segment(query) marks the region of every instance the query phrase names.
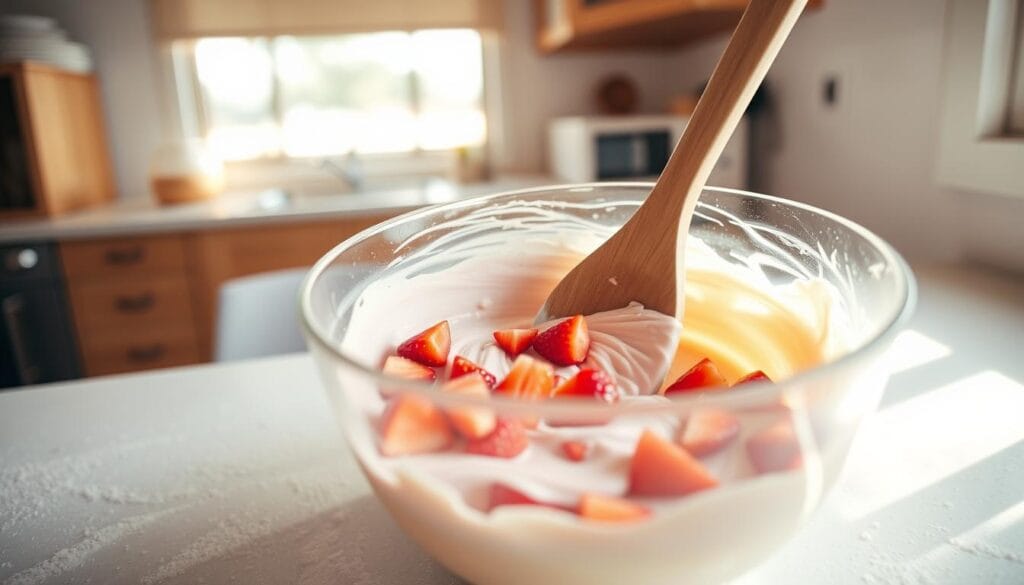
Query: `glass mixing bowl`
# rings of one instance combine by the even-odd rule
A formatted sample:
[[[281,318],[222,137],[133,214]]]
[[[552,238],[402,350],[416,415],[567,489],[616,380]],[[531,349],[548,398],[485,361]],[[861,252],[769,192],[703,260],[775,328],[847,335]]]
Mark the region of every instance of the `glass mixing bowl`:
[[[800,203],[747,192],[710,188],[704,190],[689,234],[700,243],[703,255],[689,255],[688,276],[703,260],[775,290],[826,292],[827,310],[807,313],[806,319],[833,327],[825,362],[805,369],[750,363],[743,367],[771,370],[780,380],[664,399],[625,399],[611,406],[588,400],[523,401],[496,395],[481,397],[440,392],[436,385],[383,376],[379,367],[396,342],[437,321],[430,313],[447,296],[434,288],[417,302],[371,318],[380,326],[367,328],[363,294],[377,283],[416,288],[417,279],[512,246],[526,254],[536,242],[576,236],[592,245],[623,225],[653,186],[633,183],[551,187],[481,197],[411,212],[364,231],[333,248],[313,267],[301,290],[301,309],[306,337],[347,440],[374,491],[404,531],[449,569],[475,583],[716,583],[734,577],[767,557],[799,528],[834,483],[861,419],[877,407],[888,375],[877,360],[908,317],[916,294],[912,273],[896,252],[875,235],[846,219]],[[653,512],[646,520],[624,523],[594,521],[575,514],[563,488],[594,467],[552,455],[540,435],[554,428],[635,444],[646,420],[685,421],[699,408],[729,412],[742,423],[739,436],[707,465],[722,477],[719,487],[676,498],[631,498]],[[473,408],[536,424],[528,451],[510,460],[461,453],[459,443],[439,454],[384,457],[377,446],[384,404],[401,396],[444,412]],[[786,328],[747,332],[743,314],[771,314],[771,303],[739,297],[718,323],[736,340],[755,340],[758,346],[786,343]],[[510,505],[491,509],[488,500],[495,482],[550,494],[561,506]],[[602,457],[603,472],[626,474],[629,452]],[[486,307],[482,298],[468,306],[443,308],[468,314]],[[354,318],[369,340],[355,339]],[[753,437],[776,439],[755,446]],[[516,484],[517,476],[528,473],[530,481]],[[531,291],[542,302],[548,291]]]

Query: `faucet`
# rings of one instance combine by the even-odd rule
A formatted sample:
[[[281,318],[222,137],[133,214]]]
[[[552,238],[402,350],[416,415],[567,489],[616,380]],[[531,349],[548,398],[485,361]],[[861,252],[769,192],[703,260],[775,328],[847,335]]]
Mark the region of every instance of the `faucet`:
[[[354,150],[348,152],[344,159],[344,163],[340,164],[334,159],[329,157],[325,157],[319,160],[318,168],[326,171],[342,181],[353,191],[361,191],[365,182],[365,175],[362,163]]]

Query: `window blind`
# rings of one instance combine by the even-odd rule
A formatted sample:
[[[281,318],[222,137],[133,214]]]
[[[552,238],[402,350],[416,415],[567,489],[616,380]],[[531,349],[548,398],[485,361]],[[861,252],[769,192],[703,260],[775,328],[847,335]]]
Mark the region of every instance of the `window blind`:
[[[408,30],[430,28],[469,28],[488,31],[500,31],[502,27],[502,0],[179,0],[150,0],[152,25],[156,39],[163,41],[221,36],[259,36],[331,34],[391,30]]]

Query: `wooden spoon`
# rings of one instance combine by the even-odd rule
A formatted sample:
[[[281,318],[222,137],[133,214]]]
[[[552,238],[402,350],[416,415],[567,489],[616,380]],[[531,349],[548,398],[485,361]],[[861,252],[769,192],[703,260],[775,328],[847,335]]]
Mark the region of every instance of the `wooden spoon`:
[[[537,318],[538,323],[554,318],[619,309],[634,301],[667,315],[681,316],[684,280],[684,254],[686,238],[698,198],[715,163],[808,0],[751,0],[731,38],[685,130],[650,195],[631,218],[609,239],[567,274],[551,293]]]

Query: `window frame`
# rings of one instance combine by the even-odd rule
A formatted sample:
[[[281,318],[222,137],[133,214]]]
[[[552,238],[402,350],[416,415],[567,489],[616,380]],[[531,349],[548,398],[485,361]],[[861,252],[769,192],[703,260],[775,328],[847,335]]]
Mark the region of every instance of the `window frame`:
[[[342,164],[348,153],[319,156],[289,156],[280,148],[276,153],[247,159],[224,161],[226,187],[230,190],[261,189],[271,187],[297,187],[316,190],[342,187],[340,178],[320,167],[326,159]],[[171,58],[164,63],[171,68],[170,75],[175,85],[176,119],[184,137],[204,139],[209,129],[207,101],[200,84],[194,46],[197,39],[192,39],[186,44],[177,44],[170,49]],[[422,177],[450,174],[457,159],[457,149],[425,149],[418,145],[410,151],[387,153],[357,153],[362,173],[368,178],[401,176]],[[495,87],[501,75],[491,69],[499,63],[497,41],[487,31],[477,30],[481,40],[482,92],[480,102],[486,121],[486,132],[483,144],[469,147],[481,151],[485,161],[495,149],[500,149],[500,133],[494,132],[500,117],[500,103],[488,98],[499,92]],[[416,114],[422,107],[420,82],[415,71],[410,71],[408,83],[410,109]],[[274,70],[272,93],[273,120],[280,126],[283,121],[280,78]],[[268,46],[273,46],[274,36],[253,36],[267,40]]]
[[[1016,2],[1018,8],[1024,10],[1024,0],[948,0],[943,66],[942,107],[940,114],[941,131],[936,170],[939,183],[965,190],[1024,198],[1024,137],[993,133],[981,114],[983,97],[991,94],[992,88],[987,86],[982,74],[983,64],[990,55],[985,55],[987,24],[994,2]],[[1020,37],[1015,42],[1024,42]],[[990,37],[989,44],[995,44]]]

